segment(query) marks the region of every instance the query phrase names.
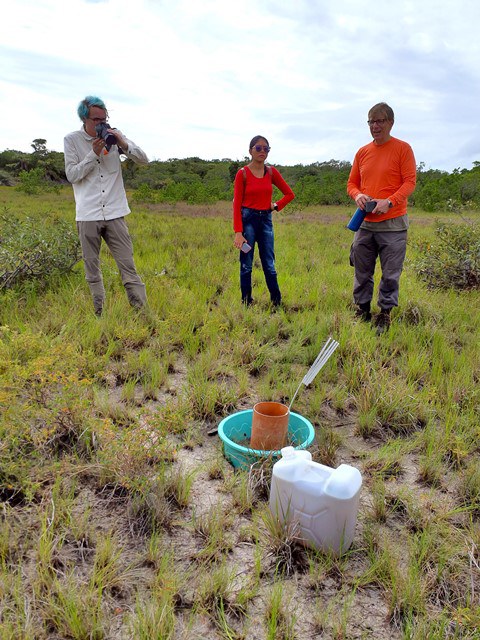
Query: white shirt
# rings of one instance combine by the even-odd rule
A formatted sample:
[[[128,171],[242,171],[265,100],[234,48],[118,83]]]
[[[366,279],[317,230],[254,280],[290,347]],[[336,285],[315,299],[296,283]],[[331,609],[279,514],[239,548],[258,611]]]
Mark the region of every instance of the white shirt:
[[[108,154],[96,155],[92,148],[93,137],[88,134],[82,126],[80,130],[68,134],[64,139],[64,149],[66,176],[73,186],[76,205],[76,221],[110,220],[127,215],[130,211],[126,196],[121,168],[121,163],[117,146],[112,146]],[[131,141],[127,139],[128,145],[126,155],[138,164],[148,164],[148,159],[145,153]]]

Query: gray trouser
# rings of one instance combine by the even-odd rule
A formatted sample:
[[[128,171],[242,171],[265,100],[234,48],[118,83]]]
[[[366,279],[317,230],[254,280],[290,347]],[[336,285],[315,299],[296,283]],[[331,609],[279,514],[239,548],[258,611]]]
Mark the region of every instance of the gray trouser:
[[[379,289],[378,304],[381,309],[389,309],[398,305],[399,282],[406,253],[407,231],[381,232],[359,229],[355,234],[354,240],[351,249],[351,262],[355,269],[353,297],[356,304],[368,303],[372,300],[374,288],[374,274],[377,257],[379,257],[382,273]]]
[[[103,237],[118,267],[130,304],[136,307],[142,307],[146,302],[146,295],[145,286],[138,275],[134,264],[132,243],[124,217],[102,221],[77,221],[77,228],[81,244],[84,263],[85,274],[93,299],[95,310],[101,310],[105,299],[105,292],[100,265],[100,250]]]

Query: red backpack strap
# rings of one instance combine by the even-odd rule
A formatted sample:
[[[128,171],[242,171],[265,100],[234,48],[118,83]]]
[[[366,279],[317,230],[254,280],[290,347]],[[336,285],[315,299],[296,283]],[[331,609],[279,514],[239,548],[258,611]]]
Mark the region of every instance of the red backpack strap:
[[[246,171],[245,167],[242,168],[243,179],[243,183],[245,186],[246,180]]]
[[[272,176],[272,166],[270,165],[265,165],[266,167],[266,169],[270,176]]]

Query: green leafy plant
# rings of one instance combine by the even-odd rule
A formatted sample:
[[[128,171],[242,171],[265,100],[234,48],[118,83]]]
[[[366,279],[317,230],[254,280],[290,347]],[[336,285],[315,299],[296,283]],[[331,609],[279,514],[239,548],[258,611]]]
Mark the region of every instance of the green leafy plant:
[[[2,214],[0,218],[0,291],[20,285],[28,281],[36,281],[44,285],[48,279],[54,275],[69,272],[81,257],[79,240],[71,225],[62,220],[58,220],[55,225],[46,224],[40,217],[22,217],[12,214]]]
[[[437,222],[434,240],[420,243],[418,248],[421,255],[415,262],[415,266],[421,278],[425,280],[429,287],[443,289],[451,288],[458,289],[471,289],[480,287],[480,226],[476,224],[460,223],[456,224]]]
[[[22,191],[28,195],[36,195],[46,187],[44,177],[44,172],[42,168],[38,167],[27,171],[20,171],[19,178],[20,183],[17,187],[18,191]]]

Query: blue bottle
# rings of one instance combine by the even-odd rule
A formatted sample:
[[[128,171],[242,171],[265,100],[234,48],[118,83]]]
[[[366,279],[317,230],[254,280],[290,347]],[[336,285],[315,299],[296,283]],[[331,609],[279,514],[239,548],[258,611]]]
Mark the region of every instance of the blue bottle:
[[[364,219],[366,214],[366,211],[358,207],[347,225],[347,228],[355,232],[358,230]]]

